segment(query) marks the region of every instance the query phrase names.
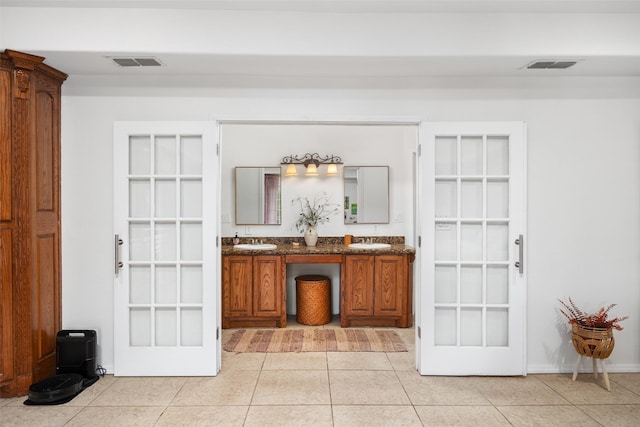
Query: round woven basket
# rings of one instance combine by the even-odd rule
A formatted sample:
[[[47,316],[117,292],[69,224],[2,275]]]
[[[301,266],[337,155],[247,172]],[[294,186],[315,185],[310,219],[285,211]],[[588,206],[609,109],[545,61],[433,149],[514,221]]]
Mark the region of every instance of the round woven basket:
[[[306,325],[323,325],[331,322],[331,282],[329,277],[318,275],[306,275],[296,277],[296,318],[297,322]]]
[[[572,342],[575,349],[579,354],[584,356],[602,359],[609,357],[613,350],[615,342],[611,328],[596,328],[586,327],[576,324],[572,324]]]

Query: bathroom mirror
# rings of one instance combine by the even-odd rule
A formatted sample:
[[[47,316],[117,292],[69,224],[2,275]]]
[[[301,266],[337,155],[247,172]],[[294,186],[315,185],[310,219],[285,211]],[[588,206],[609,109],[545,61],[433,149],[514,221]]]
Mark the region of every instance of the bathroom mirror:
[[[344,224],[365,223],[389,223],[389,166],[345,166],[343,170],[344,182]]]
[[[281,167],[235,167],[235,221],[237,225],[273,225],[281,224]]]

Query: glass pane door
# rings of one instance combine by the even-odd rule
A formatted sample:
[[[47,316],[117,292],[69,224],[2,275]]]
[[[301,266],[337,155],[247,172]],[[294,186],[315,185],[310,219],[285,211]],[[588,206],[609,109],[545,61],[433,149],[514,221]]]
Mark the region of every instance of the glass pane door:
[[[193,124],[194,129],[184,132],[190,124],[162,124],[162,129],[153,129],[161,124],[141,124],[137,127],[127,122],[116,137],[116,181],[124,187],[122,200],[117,200],[116,229],[123,235],[122,263],[116,301],[116,322],[127,329],[118,331],[122,336],[115,339],[122,344],[116,349],[116,373],[139,375],[153,370],[153,375],[185,375],[185,371],[194,372],[194,353],[210,353],[211,342],[216,328],[214,312],[216,251],[212,244],[215,240],[215,203],[217,156],[211,156],[213,141],[209,130],[214,124]],[[175,359],[168,365],[174,368],[160,367],[150,369],[154,364],[151,360],[135,362],[133,355],[146,355],[151,358],[169,354],[183,359],[180,365]],[[199,368],[200,372],[217,372],[215,352],[206,364]],[[209,163],[202,163],[208,157]],[[212,238],[204,239],[205,234]]]
[[[523,230],[523,124],[501,124],[487,125],[469,124],[426,124],[434,129],[424,141],[426,149],[421,156],[421,177],[424,190],[422,207],[424,212],[421,225],[425,231],[422,284],[425,297],[425,354],[431,355],[432,359],[424,359],[424,364],[441,374],[514,374],[513,362],[506,367],[494,353],[509,354],[519,362],[514,371],[521,373],[523,367],[524,281],[514,266],[518,252],[513,243]],[[450,365],[460,359],[460,367]],[[441,359],[442,367],[436,362]]]

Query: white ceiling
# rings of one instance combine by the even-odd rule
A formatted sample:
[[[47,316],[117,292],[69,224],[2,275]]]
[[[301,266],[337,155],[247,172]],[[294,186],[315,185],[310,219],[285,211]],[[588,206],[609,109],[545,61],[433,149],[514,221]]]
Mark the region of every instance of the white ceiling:
[[[424,81],[435,78],[572,77],[640,77],[640,55],[572,55],[550,58],[522,55],[495,56],[485,55],[450,56],[446,55],[413,56],[409,55],[385,56],[288,55],[171,53],[167,52],[72,52],[33,49],[28,52],[45,56],[47,63],[70,74],[69,85],[111,85],[149,87],[155,86],[216,87],[325,87],[329,85],[363,87],[420,87]],[[79,1],[57,0],[0,0],[0,7],[107,8],[201,9],[214,10],[290,11],[308,13],[426,13],[553,13],[557,14],[614,12],[640,14],[640,1],[596,0],[589,1],[577,0],[536,1],[516,0],[445,0],[384,1],[362,0],[185,0],[180,1],[142,0],[85,0]],[[163,67],[118,67],[109,58],[115,56],[153,56],[162,63]],[[566,70],[527,70],[526,65],[534,61],[546,59],[576,60],[578,65]]]
[[[576,65],[568,69],[551,70],[527,69],[527,65],[537,60],[546,59],[535,57],[490,57],[486,56],[470,57],[379,57],[361,56],[357,57],[313,56],[206,55],[163,53],[150,55],[143,53],[139,55],[104,53],[64,52],[33,52],[45,55],[49,64],[55,64],[71,75],[115,75],[133,77],[140,76],[154,77],[189,76],[195,78],[207,76],[260,76],[337,78],[342,77],[363,78],[409,78],[455,76],[505,76],[520,77],[545,76],[640,76],[640,57],[586,57],[563,56],[562,59],[578,61]],[[155,58],[162,63],[162,67],[120,67],[109,58],[116,57],[151,57]]]
[[[635,13],[640,12],[640,2],[636,0],[0,0],[0,6],[29,7],[54,7],[143,8],[229,10],[296,11],[304,12],[379,13],[401,12],[406,13],[534,13]]]

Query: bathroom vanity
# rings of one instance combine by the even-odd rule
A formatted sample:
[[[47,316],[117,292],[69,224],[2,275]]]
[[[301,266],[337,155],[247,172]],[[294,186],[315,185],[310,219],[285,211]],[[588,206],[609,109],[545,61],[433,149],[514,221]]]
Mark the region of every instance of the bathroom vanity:
[[[339,264],[341,269],[340,314],[342,327],[357,326],[389,326],[406,328],[412,326],[413,263],[416,249],[402,244],[393,244],[381,249],[352,249],[342,244],[321,244],[315,247],[297,246],[287,243],[270,250],[258,249],[236,249],[231,245],[222,245],[222,328],[247,327],[286,327],[286,272],[288,264]]]
[[[222,328],[239,327],[268,326],[286,327],[286,289],[283,285],[286,279],[286,273],[281,255],[255,255],[247,254],[237,255],[222,255]]]

